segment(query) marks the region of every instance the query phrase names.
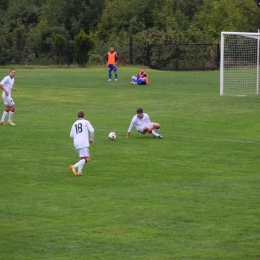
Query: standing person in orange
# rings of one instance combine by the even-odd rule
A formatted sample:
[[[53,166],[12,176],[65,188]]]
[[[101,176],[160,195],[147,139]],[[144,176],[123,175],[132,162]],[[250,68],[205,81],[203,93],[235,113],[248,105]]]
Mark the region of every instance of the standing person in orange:
[[[117,68],[116,63],[117,65],[118,58],[117,51],[116,53],[113,45],[112,47],[111,45],[110,50],[107,55],[107,59],[108,73],[108,81],[111,81],[112,75],[112,71],[114,71],[115,79],[116,82],[118,79]]]

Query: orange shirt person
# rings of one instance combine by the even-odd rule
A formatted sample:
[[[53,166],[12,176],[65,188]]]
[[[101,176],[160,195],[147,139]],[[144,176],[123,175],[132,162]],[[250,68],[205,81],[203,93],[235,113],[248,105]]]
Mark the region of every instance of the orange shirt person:
[[[140,72],[136,75],[138,76],[132,76],[132,80],[131,84],[134,85],[148,85],[148,75],[145,71],[145,67],[141,67]]]
[[[119,80],[118,79],[117,68],[116,63],[117,65],[118,58],[117,51],[116,53],[113,45],[112,47],[111,45],[110,50],[107,55],[107,59],[108,75],[108,81],[111,81],[112,77],[112,71],[114,71],[115,81]]]

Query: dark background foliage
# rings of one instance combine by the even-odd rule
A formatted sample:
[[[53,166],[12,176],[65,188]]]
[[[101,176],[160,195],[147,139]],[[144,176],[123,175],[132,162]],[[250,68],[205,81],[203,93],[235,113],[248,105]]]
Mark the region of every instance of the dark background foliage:
[[[75,44],[75,37],[84,32],[93,43],[88,50],[86,62],[101,64],[105,63],[105,56],[111,44],[115,45],[116,49],[120,54],[120,62],[129,64],[129,45],[130,37],[134,38],[136,51],[152,44],[219,43],[220,31],[247,31],[256,32],[260,27],[260,11],[255,0],[193,0],[151,0],[143,1],[131,0],[127,1],[115,0],[48,0],[44,1],[36,0],[0,0],[1,15],[0,20],[0,64],[57,64],[67,63],[69,52],[80,51]],[[77,63],[78,59],[72,56],[68,59],[72,62]],[[57,36],[62,41],[58,45]]]

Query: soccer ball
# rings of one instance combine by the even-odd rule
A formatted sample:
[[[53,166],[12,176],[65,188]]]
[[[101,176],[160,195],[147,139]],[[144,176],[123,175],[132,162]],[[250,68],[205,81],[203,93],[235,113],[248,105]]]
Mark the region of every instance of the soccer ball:
[[[108,136],[108,138],[112,140],[116,139],[116,133],[114,132],[110,132]]]

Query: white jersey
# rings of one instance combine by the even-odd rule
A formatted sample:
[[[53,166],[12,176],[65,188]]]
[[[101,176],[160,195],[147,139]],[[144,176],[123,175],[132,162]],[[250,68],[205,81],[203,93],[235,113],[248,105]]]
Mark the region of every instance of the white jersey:
[[[12,86],[13,88],[14,82],[14,78],[12,78],[8,75],[9,76],[4,77],[4,79],[0,82],[3,86],[5,90],[9,93],[9,96],[11,96]]]
[[[136,115],[133,117],[129,127],[128,132],[131,132],[132,128],[135,126],[137,130],[142,131],[144,126],[152,127],[151,126],[151,124],[149,116],[145,113],[143,113],[143,117],[141,118],[140,118]]]
[[[89,134],[88,132],[94,133],[94,129],[89,121],[88,121],[84,119],[78,119],[73,125],[71,129],[70,136],[70,137],[74,139],[74,146],[76,149],[89,147]]]

